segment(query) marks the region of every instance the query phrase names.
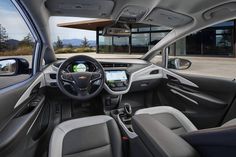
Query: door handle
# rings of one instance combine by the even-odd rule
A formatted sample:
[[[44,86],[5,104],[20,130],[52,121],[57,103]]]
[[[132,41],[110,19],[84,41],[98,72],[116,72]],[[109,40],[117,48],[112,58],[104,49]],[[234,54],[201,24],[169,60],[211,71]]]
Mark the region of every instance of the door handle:
[[[168,81],[174,84],[178,84],[178,85],[182,83],[177,79],[175,78],[168,78]]]

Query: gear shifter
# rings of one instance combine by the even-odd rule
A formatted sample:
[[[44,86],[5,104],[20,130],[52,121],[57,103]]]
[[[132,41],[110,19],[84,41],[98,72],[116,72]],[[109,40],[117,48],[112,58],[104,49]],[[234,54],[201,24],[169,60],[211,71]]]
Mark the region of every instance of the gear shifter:
[[[127,118],[131,118],[132,116],[132,108],[130,104],[129,103],[125,103],[124,106],[124,113]]]
[[[126,124],[130,124],[131,123],[132,113],[132,108],[130,104],[129,103],[125,103],[124,105],[123,112],[122,121]]]

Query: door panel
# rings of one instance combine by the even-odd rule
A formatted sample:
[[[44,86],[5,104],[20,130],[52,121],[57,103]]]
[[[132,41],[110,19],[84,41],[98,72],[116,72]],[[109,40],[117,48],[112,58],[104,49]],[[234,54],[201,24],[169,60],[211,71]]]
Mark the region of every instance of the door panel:
[[[158,95],[160,99],[162,105],[172,106],[178,109],[184,113],[199,129],[214,127],[221,125],[225,115],[232,103],[234,99],[236,92],[236,85],[234,81],[230,81],[221,79],[206,77],[190,75],[186,75],[180,74],[180,76],[192,82],[199,87],[194,87],[182,84],[177,78],[169,78],[165,80],[161,86],[158,91]]]
[[[42,109],[45,104],[45,97],[43,92],[41,91],[44,84],[43,75],[38,74],[34,76],[30,79],[19,84],[0,90],[0,101],[1,99],[0,108],[1,113],[0,116],[0,156],[8,157],[13,156],[25,156],[25,154],[28,150],[26,149],[27,145],[27,141],[31,138],[30,136],[31,130],[37,121],[37,118],[41,115]]]

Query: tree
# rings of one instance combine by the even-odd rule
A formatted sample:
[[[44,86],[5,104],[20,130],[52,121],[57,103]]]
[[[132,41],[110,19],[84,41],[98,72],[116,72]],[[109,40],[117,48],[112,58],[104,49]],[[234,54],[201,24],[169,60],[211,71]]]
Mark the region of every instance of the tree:
[[[90,47],[90,45],[86,37],[85,36],[83,42],[82,40],[82,45],[81,45],[83,48]]]
[[[73,45],[71,44],[69,44],[65,47],[70,48],[72,49],[73,47]]]
[[[22,41],[21,40],[19,44],[20,46],[33,47],[34,45],[34,43],[33,38],[29,32],[27,35],[27,36],[24,37]]]
[[[0,24],[0,51],[6,50],[8,47],[7,40],[8,42],[8,37],[6,29]]]
[[[54,47],[57,49],[63,48],[64,46],[62,41],[58,35],[57,40],[54,44]]]

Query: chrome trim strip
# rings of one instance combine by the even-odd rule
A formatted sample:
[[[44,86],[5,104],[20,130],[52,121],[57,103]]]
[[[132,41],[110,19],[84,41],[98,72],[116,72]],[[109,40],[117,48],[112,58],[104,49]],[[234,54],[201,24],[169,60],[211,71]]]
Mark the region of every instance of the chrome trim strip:
[[[25,134],[29,135],[28,134],[31,130],[39,116],[43,108],[43,104],[41,104],[40,109],[34,120],[28,129],[27,133]]]
[[[199,88],[196,84],[178,75],[168,70],[163,68],[163,78],[164,78],[168,79],[167,75],[169,75],[179,80],[180,82],[181,83],[185,85],[191,86],[194,87]]]
[[[198,102],[184,95],[173,89],[169,90],[173,93],[178,95],[184,98],[197,105],[199,105]]]
[[[41,73],[38,77],[27,89],[20,98],[17,102],[15,106],[14,105],[14,109],[18,107],[20,105],[26,100],[29,98],[32,91],[35,86],[39,83],[41,83],[40,87],[46,86],[45,85],[44,73]]]

